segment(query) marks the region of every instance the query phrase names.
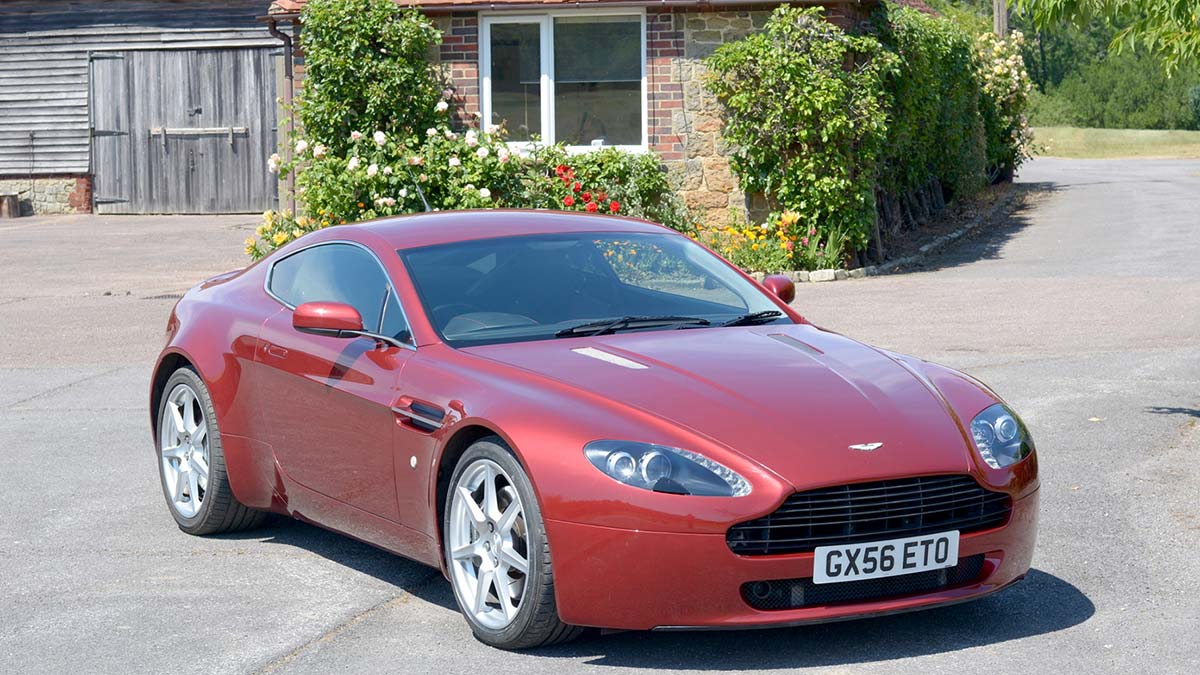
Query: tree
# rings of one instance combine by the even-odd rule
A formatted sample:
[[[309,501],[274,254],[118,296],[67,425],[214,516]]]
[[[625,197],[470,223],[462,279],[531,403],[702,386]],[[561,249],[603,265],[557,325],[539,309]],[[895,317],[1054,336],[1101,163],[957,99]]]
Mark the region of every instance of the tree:
[[[1050,28],[1068,21],[1082,26],[1096,17],[1123,28],[1117,32],[1110,45],[1111,50],[1118,53],[1127,48],[1141,47],[1162,59],[1168,73],[1173,73],[1182,65],[1193,62],[1200,56],[1200,3],[1196,0],[1012,0],[1019,10],[1030,14],[1036,25],[1042,28]]]

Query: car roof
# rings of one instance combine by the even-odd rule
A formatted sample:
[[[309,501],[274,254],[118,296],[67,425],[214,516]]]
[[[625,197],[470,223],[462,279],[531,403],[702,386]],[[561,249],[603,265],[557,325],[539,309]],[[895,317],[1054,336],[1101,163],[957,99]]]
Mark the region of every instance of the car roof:
[[[663,226],[637,219],[608,215],[540,210],[484,209],[435,212],[378,219],[353,226],[370,232],[383,238],[392,247],[398,249],[413,248],[438,244],[510,236],[582,232],[662,233],[675,233]]]

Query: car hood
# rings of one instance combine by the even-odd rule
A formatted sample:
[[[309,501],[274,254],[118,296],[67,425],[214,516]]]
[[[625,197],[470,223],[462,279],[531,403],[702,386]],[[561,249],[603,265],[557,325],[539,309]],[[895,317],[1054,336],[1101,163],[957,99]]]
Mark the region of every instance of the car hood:
[[[968,472],[972,466],[968,441],[950,404],[916,366],[903,364],[882,351],[809,325],[789,325],[658,331],[475,347],[467,351],[645,411],[719,443],[762,465],[799,489],[907,475]]]

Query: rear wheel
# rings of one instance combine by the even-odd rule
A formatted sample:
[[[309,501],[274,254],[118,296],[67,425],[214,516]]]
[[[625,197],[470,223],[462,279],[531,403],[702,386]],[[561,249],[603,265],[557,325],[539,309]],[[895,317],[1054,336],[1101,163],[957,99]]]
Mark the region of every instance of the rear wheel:
[[[202,379],[191,368],[183,367],[174,372],[166,383],[158,412],[158,447],[159,473],[164,494],[172,515],[181,529],[189,534],[202,535],[236,531],[252,528],[262,523],[266,514],[241,505],[233,495],[227,476],[220,433],[210,395]]]
[[[549,645],[576,638],[584,629],[562,623],[558,617],[550,552],[541,515],[530,481],[515,456],[495,437],[477,441],[462,456],[452,476],[444,521],[445,554],[456,599],[478,640],[502,649],[519,649]]]

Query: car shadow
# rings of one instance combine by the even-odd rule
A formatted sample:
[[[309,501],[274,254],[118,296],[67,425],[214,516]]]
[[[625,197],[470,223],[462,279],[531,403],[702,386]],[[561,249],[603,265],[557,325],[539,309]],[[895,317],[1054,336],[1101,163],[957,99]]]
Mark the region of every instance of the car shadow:
[[[1027,182],[1018,184],[1012,189],[1025,192],[1027,196],[1016,199],[1016,204],[1010,212],[997,215],[994,220],[976,229],[968,235],[939,251],[912,265],[904,266],[891,274],[935,271],[968,265],[979,261],[1000,259],[1005,245],[1031,224],[1035,204],[1029,195],[1039,193],[1048,194],[1057,191],[1060,186],[1052,182]],[[919,231],[906,236],[920,236]]]
[[[242,540],[289,546],[305,550],[328,560],[396,587],[420,599],[448,610],[458,611],[451,587],[439,570],[380,549],[352,538],[283,516],[272,515],[263,526],[250,531],[213,536],[218,539]]]
[[[874,618],[787,628],[754,630],[662,632],[632,631],[590,635],[578,641],[528,652],[529,657],[586,659],[587,664],[628,668],[739,671],[852,664],[950,652],[1064,630],[1087,621],[1095,612],[1094,605],[1075,585],[1035,568],[1022,582],[982,599],[947,607]],[[458,612],[450,585],[437,570],[336,533],[277,515],[257,530],[216,536],[221,539],[250,540],[299,548],[396,587],[444,610]]]
[[[588,664],[629,668],[739,671],[839,665],[888,660],[961,650],[1059,631],[1083,623],[1095,613],[1094,605],[1076,586],[1040,570],[1031,570],[1025,580],[1003,591],[972,602],[942,608],[869,619],[767,630],[656,633],[652,632],[629,632],[613,634],[536,651],[542,657],[586,658]]]

